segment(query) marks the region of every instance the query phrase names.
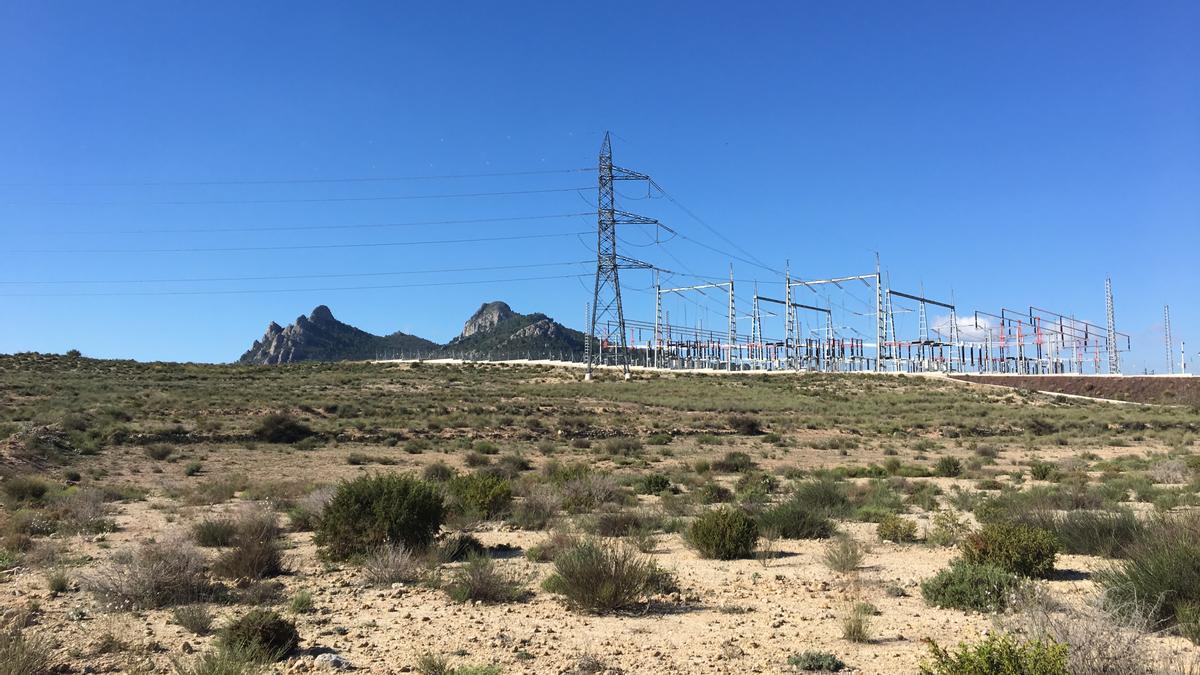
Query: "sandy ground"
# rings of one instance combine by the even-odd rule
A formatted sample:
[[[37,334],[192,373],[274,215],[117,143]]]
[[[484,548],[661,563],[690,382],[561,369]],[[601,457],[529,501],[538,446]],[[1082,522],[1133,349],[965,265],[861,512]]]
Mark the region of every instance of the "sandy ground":
[[[532,594],[528,601],[496,605],[458,604],[427,584],[372,588],[356,566],[322,562],[309,533],[287,533],[284,601],[303,590],[313,593],[314,611],[293,616],[302,638],[302,653],[274,666],[277,673],[315,670],[315,655],[328,650],[342,655],[361,673],[413,672],[422,653],[445,655],[453,665],[501,665],[505,673],[567,673],[586,653],[628,673],[788,673],[787,656],[810,649],[833,652],[859,673],[913,673],[928,652],[927,638],[944,645],[975,640],[995,625],[995,617],[926,607],[918,584],[947,565],[955,550],[880,542],[871,523],[846,522],[840,528],[871,547],[863,566],[851,576],[838,575],[821,562],[825,541],[783,541],[776,544],[777,555],[767,560],[714,561],[701,559],[675,534],[659,535],[653,559],[678,577],[680,593],[659,597],[643,610],[604,617],[576,613],[538,587],[553,565],[527,561],[521,552],[547,536],[489,523],[474,529],[485,545],[513,547],[498,556],[501,568],[523,581]],[[80,470],[103,469],[111,483],[133,483],[150,489],[149,499],[116,505],[116,533],[49,539],[66,553],[73,590],[54,596],[47,590],[46,569],[19,568],[0,577],[0,610],[11,611],[35,602],[41,610],[30,632],[52,638],[58,658],[76,672],[173,672],[173,660],[187,661],[210,646],[215,638],[195,636],[170,622],[171,610],[124,613],[105,612],[80,586],[115,551],[143,541],[184,538],[193,523],[209,514],[254,507],[242,496],[216,506],[189,506],[166,495],[201,481],[241,475],[252,481],[331,482],[369,472],[415,470],[439,460],[463,469],[462,451],[409,454],[396,448],[343,443],[300,452],[269,445],[191,447],[177,463],[149,463],[138,447],[121,447],[81,460]],[[801,430],[787,451],[741,437],[713,447],[673,446],[673,456],[660,462],[659,470],[744,449],[767,471],[879,463],[887,459],[880,444],[853,450],[847,455],[809,444],[834,432]],[[1056,578],[1040,583],[1067,605],[1085,602],[1095,591],[1088,575],[1109,562],[1086,556],[1060,556]],[[1156,449],[1074,445],[1028,449],[1007,446],[993,471],[1006,472],[1033,457],[1054,461],[1091,451],[1102,459]],[[842,638],[841,620],[857,600],[874,604],[869,643],[856,644]],[[1151,640],[1159,656],[1182,664],[1200,657],[1200,649],[1178,637],[1158,636]],[[347,464],[346,455],[357,450],[388,459],[388,466]],[[564,462],[597,460],[590,450],[563,448],[553,457]],[[210,605],[218,624],[248,607]],[[200,477],[184,478],[181,468],[191,457],[204,461]],[[975,480],[928,478],[946,490],[955,485],[971,489]],[[943,448],[966,460],[971,455],[964,447]],[[535,466],[549,459],[529,452]],[[911,514],[924,529],[927,515]],[[907,593],[899,598],[887,588],[898,587]]]

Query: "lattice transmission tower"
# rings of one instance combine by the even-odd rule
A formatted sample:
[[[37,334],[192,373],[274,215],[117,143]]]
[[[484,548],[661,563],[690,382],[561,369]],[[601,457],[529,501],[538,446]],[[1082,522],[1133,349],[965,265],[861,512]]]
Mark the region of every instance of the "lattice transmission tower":
[[[658,224],[657,220],[618,210],[615,198],[614,182],[618,180],[641,180],[650,181],[650,177],[641,173],[615,166],[612,159],[610,134],[606,132],[599,155],[597,215],[598,219],[597,242],[597,263],[588,338],[585,348],[587,361],[586,380],[592,380],[593,364],[603,359],[605,348],[612,348],[615,363],[622,366],[624,378],[630,378],[628,342],[619,281],[619,268],[650,269],[651,265],[618,254],[616,225],[621,224]]]

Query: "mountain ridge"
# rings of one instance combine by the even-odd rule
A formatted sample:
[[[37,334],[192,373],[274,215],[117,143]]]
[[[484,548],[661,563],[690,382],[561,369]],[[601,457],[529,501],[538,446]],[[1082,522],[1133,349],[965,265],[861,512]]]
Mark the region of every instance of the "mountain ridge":
[[[327,305],[318,305],[308,316],[302,315],[286,328],[271,320],[264,334],[238,359],[238,363],[270,365],[307,361],[367,360],[392,356],[419,356],[423,358],[460,357],[506,359],[513,358],[560,358],[583,353],[586,338],[581,332],[568,328],[542,313],[522,314],[516,312],[504,301],[485,302],[466,321],[460,334],[444,345],[399,331],[388,335],[376,335],[337,320]]]

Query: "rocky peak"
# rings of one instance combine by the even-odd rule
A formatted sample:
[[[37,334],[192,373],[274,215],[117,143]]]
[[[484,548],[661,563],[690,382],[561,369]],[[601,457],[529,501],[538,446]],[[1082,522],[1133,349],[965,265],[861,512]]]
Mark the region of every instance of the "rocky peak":
[[[483,304],[467,321],[459,338],[465,338],[477,333],[489,330],[501,322],[516,315],[508,305],[501,301],[494,301]]]
[[[337,320],[326,305],[318,305],[308,316],[300,315],[293,324],[283,327],[272,321],[263,338],[254,342],[250,349],[241,356],[240,363],[272,364],[311,360],[329,361],[346,359],[359,360],[378,358],[384,355],[411,354],[426,352],[437,347],[435,343],[399,332],[386,336],[373,335]]]

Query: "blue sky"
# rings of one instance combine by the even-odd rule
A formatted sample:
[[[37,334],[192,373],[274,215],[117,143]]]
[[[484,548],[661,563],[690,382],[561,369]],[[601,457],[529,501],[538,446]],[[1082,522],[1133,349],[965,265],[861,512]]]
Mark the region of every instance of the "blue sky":
[[[272,319],[285,324],[323,302],[347,322],[378,333],[400,330],[446,341],[482,301],[496,299],[582,327],[589,278],[594,233],[594,203],[594,173],[557,171],[593,167],[604,130],[613,130],[616,163],[650,174],[682,204],[766,266],[808,278],[870,272],[878,250],[894,287],[954,300],[964,310],[1042,306],[1103,323],[1103,278],[1113,276],[1119,327],[1134,336],[1126,370],[1163,369],[1162,306],[1171,304],[1173,331],[1200,352],[1200,324],[1195,297],[1200,234],[1200,6],[1193,2],[981,3],[542,3],[87,3],[38,1],[0,5],[0,316],[0,352],[81,350],[92,356],[205,361],[233,361]],[[694,242],[728,250],[726,242],[668,201],[623,184],[621,207],[654,216],[689,237],[656,244],[653,230],[628,228],[623,251],[677,271],[725,275],[731,258]],[[649,274],[626,273],[628,315],[653,318]],[[734,260],[741,300],[758,279],[765,293],[782,284],[774,272]],[[725,310],[716,297],[709,310],[680,302],[671,316],[717,323]],[[423,179],[368,182],[256,182],[401,177]],[[858,300],[838,298],[847,326],[855,321]],[[546,172],[449,180],[433,175]],[[499,238],[506,240],[415,245],[410,242]]]

